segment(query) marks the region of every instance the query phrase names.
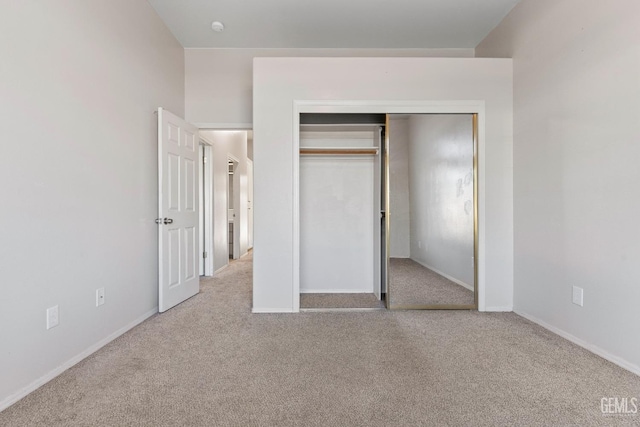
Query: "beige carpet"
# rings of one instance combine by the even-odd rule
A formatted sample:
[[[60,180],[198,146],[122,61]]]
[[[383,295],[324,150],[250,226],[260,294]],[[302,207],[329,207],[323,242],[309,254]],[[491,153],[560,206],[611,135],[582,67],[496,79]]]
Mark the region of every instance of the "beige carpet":
[[[384,308],[384,301],[378,300],[376,296],[372,293],[340,293],[336,294],[300,294],[300,308],[324,309],[339,308]]]
[[[251,264],[247,259],[236,262],[215,279],[202,282],[202,293],[166,313],[150,319],[0,414],[0,426],[419,426],[545,426],[640,425],[640,416],[603,416],[599,408],[602,396],[640,397],[640,378],[511,313],[486,314],[473,311],[392,311],[285,314],[251,314]]]
[[[474,293],[437,273],[408,258],[390,258],[389,267],[389,290],[390,300],[393,305],[445,305],[449,304],[462,305],[474,305]]]

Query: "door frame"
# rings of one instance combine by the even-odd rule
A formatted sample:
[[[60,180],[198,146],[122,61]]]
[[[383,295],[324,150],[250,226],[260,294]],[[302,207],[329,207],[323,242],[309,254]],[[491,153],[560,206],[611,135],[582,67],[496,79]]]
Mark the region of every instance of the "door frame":
[[[227,156],[227,163],[232,160],[235,164],[232,184],[233,186],[233,200],[232,202],[234,214],[233,225],[233,260],[240,259],[240,240],[239,235],[240,229],[239,225],[240,215],[240,184],[236,168],[239,168],[240,164],[240,160],[233,155],[228,153]],[[227,172],[226,176],[227,210],[227,228],[229,221],[228,207],[229,199],[229,175]],[[228,235],[228,227],[227,229],[227,237]],[[227,248],[229,242],[227,240]]]
[[[247,174],[246,172],[247,180],[247,250],[253,249],[253,160],[248,158],[247,159]]]
[[[204,265],[204,277],[210,277],[214,275],[214,261],[213,252],[214,248],[213,241],[214,243],[213,211],[213,147],[211,143],[200,136],[199,142],[204,148],[204,156],[207,160],[205,163],[200,156],[199,160],[201,167],[201,176],[198,183],[204,186],[203,191],[198,193],[204,194],[203,212],[202,225],[203,229],[201,233],[205,238],[204,246],[200,248],[200,255],[202,258],[204,252],[208,255],[203,259]]]
[[[424,101],[363,101],[359,100],[347,101],[325,100],[294,100],[293,111],[293,260],[293,312],[300,312],[300,238],[299,161],[300,137],[300,113],[363,113],[386,114],[475,114],[477,118],[476,184],[477,188],[476,219],[476,237],[475,241],[476,255],[476,298],[478,311],[485,311],[485,234],[486,230],[485,219],[485,102],[480,100]]]

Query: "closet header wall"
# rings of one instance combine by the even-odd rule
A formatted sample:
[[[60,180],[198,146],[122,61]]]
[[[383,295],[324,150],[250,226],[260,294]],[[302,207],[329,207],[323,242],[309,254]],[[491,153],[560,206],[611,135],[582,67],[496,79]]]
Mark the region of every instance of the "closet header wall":
[[[512,310],[513,296],[513,201],[512,192],[513,92],[512,59],[460,58],[259,58],[253,60],[253,115],[255,174],[255,222],[253,294],[253,312],[295,312],[299,310],[300,267],[299,226],[299,122],[301,113],[367,113],[384,114],[480,112],[479,175],[480,194],[479,207],[479,310]]]

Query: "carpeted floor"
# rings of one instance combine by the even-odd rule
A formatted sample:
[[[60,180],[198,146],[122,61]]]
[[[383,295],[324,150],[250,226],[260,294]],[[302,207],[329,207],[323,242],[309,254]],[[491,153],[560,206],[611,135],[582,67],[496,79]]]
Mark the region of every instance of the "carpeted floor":
[[[475,293],[408,258],[390,258],[389,265],[389,293],[392,305],[474,305],[474,294]]]
[[[384,301],[378,300],[376,296],[372,293],[337,293],[332,294],[300,294],[300,308],[326,309],[337,308],[384,308]]]
[[[251,314],[251,261],[245,258],[234,263],[214,279],[202,281],[202,293],[162,315],[156,315],[0,414],[1,426],[471,426],[545,426],[640,425],[640,415],[602,416],[600,405],[602,397],[640,397],[640,378],[511,313],[481,313],[473,311],[392,311],[284,314]]]

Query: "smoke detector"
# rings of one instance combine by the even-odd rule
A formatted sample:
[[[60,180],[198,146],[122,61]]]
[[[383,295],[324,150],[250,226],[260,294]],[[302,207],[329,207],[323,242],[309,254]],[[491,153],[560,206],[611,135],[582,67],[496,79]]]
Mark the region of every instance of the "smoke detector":
[[[212,30],[216,32],[220,32],[224,31],[225,28],[223,23],[218,21],[214,21],[211,25]]]

